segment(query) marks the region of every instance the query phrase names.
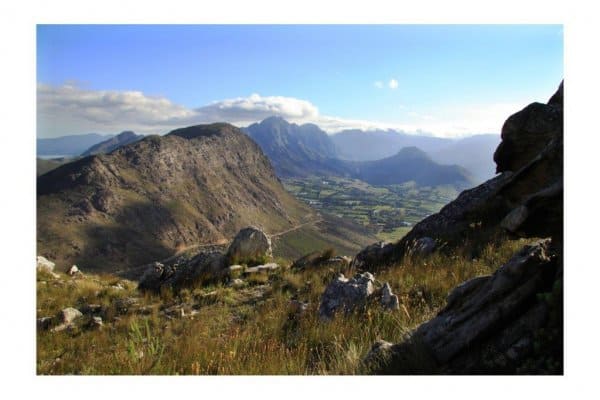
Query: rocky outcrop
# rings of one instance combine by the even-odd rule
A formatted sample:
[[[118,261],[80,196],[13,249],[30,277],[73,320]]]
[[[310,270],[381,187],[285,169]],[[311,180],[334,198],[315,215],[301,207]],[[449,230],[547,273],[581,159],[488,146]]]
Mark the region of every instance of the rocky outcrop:
[[[247,227],[238,232],[230,246],[227,253],[227,259],[230,264],[243,263],[256,260],[264,260],[272,256],[271,240],[263,231],[255,227]]]
[[[41,256],[37,256],[37,263],[36,267],[37,271],[41,271],[49,273],[53,273],[56,264],[46,259],[45,257]]]
[[[74,328],[76,320],[79,320],[83,315],[79,310],[72,307],[67,307],[59,312],[56,316],[53,321],[57,325],[51,330],[54,332],[59,332],[64,330]],[[40,329],[47,329],[51,323],[46,324],[42,323],[38,319],[38,326],[42,325]]]
[[[331,319],[337,311],[342,311],[348,314],[360,306],[364,306],[367,300],[373,293],[375,289],[374,285],[375,279],[372,274],[367,272],[357,275],[350,279],[346,278],[343,274],[339,274],[327,287],[323,293],[319,310],[319,316],[324,319]]]
[[[541,152],[549,142],[558,138],[562,138],[563,130],[563,83],[561,83],[558,90],[552,97],[547,104],[537,103],[532,103],[519,112],[508,118],[502,128],[502,141],[494,154],[494,160],[497,165],[497,172],[516,171],[525,166]]]
[[[163,288],[171,288],[175,290],[196,285],[203,281],[223,278],[226,274],[227,269],[226,258],[222,253],[215,251],[209,252],[202,252],[190,259],[183,257],[177,258],[167,265],[157,262],[150,265],[139,280],[138,288],[142,290],[146,290],[158,292]]]
[[[351,263],[351,267],[358,270],[365,270],[374,267],[378,267],[383,264],[393,256],[394,247],[391,243],[382,241],[370,245],[356,254]]]
[[[375,244],[366,248],[357,255],[353,263],[363,269],[376,270],[382,266],[398,263],[405,255],[426,254],[434,249],[451,251],[470,243],[485,243],[491,240],[505,238],[505,230],[511,234],[534,237],[557,237],[562,235],[563,182],[563,83],[547,104],[534,103],[508,118],[502,129],[502,141],[494,155],[499,175],[474,188],[464,191],[453,201],[434,214],[415,225],[409,233],[394,245]],[[427,251],[415,252],[416,247]]]
[[[275,263],[260,263],[247,268],[239,264],[230,265],[235,262],[252,263],[268,260],[271,256],[271,242],[269,237],[259,229],[252,227],[248,227],[243,229],[238,233],[225,253],[217,250],[203,251],[192,257],[184,256],[175,257],[163,262],[155,262],[147,266],[139,281],[138,287],[142,290],[158,292],[163,288],[170,288],[176,290],[187,287],[191,287],[205,282],[223,280],[242,273],[257,273],[274,270],[280,267]]]
[[[494,157],[501,175],[469,191],[463,192],[458,199],[417,225],[395,248],[391,259],[405,255],[420,238],[428,236],[450,248],[468,237],[469,230],[486,229],[507,230],[511,236],[551,238],[534,245],[526,246],[491,275],[474,278],[461,284],[449,294],[446,306],[434,318],[415,329],[407,340],[391,347],[385,346],[385,360],[379,359],[375,371],[382,373],[460,373],[562,373],[563,302],[562,291],[563,269],[562,253],[563,227],[563,146],[562,110],[563,84],[546,105],[535,103],[510,117],[503,127],[502,136],[503,140]],[[374,348],[365,361],[371,362],[380,351]]]
[[[80,311],[74,308],[70,307],[64,309],[59,313],[58,318],[61,323],[68,324],[72,323],[75,319],[82,317],[83,315]]]
[[[368,272],[356,274],[352,279],[346,278],[343,274],[339,274],[326,288],[322,296],[319,311],[319,315],[321,319],[328,320],[332,319],[337,312],[343,312],[347,314],[365,307],[368,302],[378,299],[380,303],[385,309],[396,310],[399,308],[398,296],[394,295],[389,284],[385,283],[381,288],[381,283],[377,283],[373,275]]]
[[[542,293],[556,295],[555,282],[563,276],[556,254],[548,240],[539,244],[525,247],[492,275],[475,278],[460,285],[449,294],[446,307],[434,318],[418,327],[407,341],[390,347],[387,372],[404,373],[491,373],[514,372],[535,356],[535,342],[540,340],[539,336],[542,328],[546,327],[557,303],[540,300]],[[416,347],[420,357],[427,357],[428,371],[420,371],[406,358],[413,354]],[[562,349],[543,349],[547,351]]]

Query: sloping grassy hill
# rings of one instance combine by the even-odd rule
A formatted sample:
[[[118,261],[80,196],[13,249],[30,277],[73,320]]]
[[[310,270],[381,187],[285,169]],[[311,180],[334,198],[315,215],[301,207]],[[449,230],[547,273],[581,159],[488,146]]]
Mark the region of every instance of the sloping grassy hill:
[[[37,317],[52,316],[67,306],[88,311],[73,328],[58,332],[38,329],[37,344],[37,374],[355,374],[368,372],[361,362],[375,340],[382,339],[400,341],[408,331],[436,314],[445,304],[448,290],[467,279],[492,272],[523,244],[522,240],[486,247],[478,259],[472,259],[470,254],[460,254],[450,257],[436,255],[393,266],[375,275],[379,281],[388,282],[400,299],[401,309],[393,312],[386,311],[377,304],[370,305],[367,313],[336,318],[328,323],[319,320],[317,311],[324,288],[340,271],[352,276],[353,271],[334,269],[295,271],[287,268],[245,279],[244,285],[237,287],[220,284],[182,291],[177,295],[166,291],[160,295],[144,294],[137,291],[135,283],[107,275],[88,275],[72,278],[60,273],[58,279],[40,272],[37,279]],[[101,316],[104,326],[98,330],[89,327],[92,316]],[[308,303],[308,309],[299,314],[292,299]]]

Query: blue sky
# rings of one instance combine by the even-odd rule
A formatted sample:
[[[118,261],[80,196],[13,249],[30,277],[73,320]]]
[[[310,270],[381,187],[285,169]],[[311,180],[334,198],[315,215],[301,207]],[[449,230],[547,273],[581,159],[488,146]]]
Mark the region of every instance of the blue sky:
[[[47,137],[88,132],[113,133],[128,129],[144,133],[163,133],[178,126],[223,120],[242,126],[274,113],[295,122],[315,122],[330,132],[346,128],[396,128],[411,132],[422,131],[441,136],[457,136],[487,132],[499,133],[503,120],[532,101],[547,101],[563,77],[563,37],[560,25],[271,25],[155,25],[116,26],[112,25],[41,25],[37,30],[38,136]]]

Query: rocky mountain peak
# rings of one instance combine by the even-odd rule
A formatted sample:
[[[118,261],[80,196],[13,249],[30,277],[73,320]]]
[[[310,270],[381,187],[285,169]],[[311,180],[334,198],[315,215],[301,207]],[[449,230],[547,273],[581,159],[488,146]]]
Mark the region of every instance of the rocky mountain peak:
[[[122,132],[115,137],[119,138],[121,140],[125,139],[129,139],[137,137],[137,135],[132,131],[124,131]]]
[[[241,134],[238,128],[228,123],[215,123],[207,125],[199,125],[191,126],[174,130],[168,133],[166,136],[178,136],[187,139],[193,139],[202,137],[219,136],[226,136],[230,135]]]

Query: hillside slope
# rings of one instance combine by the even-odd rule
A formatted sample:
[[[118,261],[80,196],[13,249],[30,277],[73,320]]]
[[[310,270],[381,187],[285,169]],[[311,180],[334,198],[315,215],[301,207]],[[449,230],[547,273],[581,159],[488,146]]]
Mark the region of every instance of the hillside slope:
[[[372,185],[385,185],[396,184],[413,181],[422,186],[432,186],[450,184],[463,188],[470,186],[472,182],[470,174],[463,168],[456,165],[440,165],[431,160],[426,153],[415,147],[408,147],[402,149],[394,156],[375,161],[353,162],[346,162],[350,169],[350,174],[356,179],[362,180]]]
[[[364,131],[356,129],[352,130],[345,130],[331,135],[331,139],[336,147],[340,158],[345,160],[356,161],[370,161],[377,160],[393,156],[404,147],[416,147],[427,153],[432,154],[453,143],[452,139],[412,134],[408,134],[401,132],[390,130],[386,131],[382,130]]]
[[[215,124],[178,129],[163,137],[152,136],[118,149],[111,154],[92,156],[64,165],[37,178],[37,237],[38,253],[53,258],[61,264],[82,263],[89,269],[108,271],[156,260],[172,254],[176,249],[200,243],[212,243],[224,241],[246,225],[257,225],[270,233],[284,230],[314,217],[311,209],[288,194],[278,180],[269,162],[257,145],[238,129],[228,124]]]

